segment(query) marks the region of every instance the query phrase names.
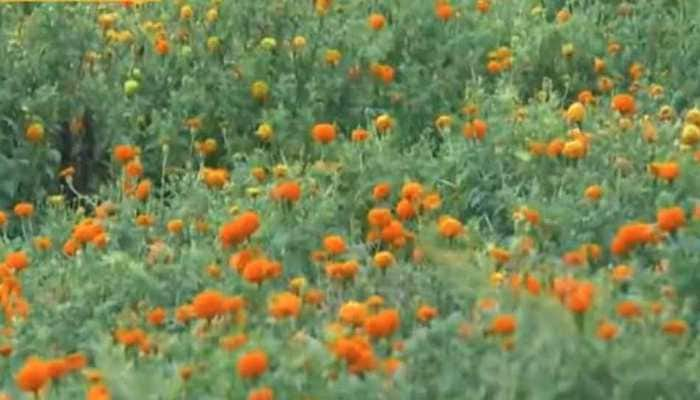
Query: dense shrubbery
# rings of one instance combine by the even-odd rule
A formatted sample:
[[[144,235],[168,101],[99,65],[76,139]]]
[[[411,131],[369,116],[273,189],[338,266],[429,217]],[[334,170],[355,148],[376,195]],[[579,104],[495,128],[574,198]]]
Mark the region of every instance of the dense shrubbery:
[[[0,322],[0,397],[31,395],[62,399],[229,398],[267,399],[582,398],[694,398],[700,393],[698,324],[700,275],[700,115],[697,80],[691,75],[700,50],[694,39],[700,8],[695,2],[649,1],[635,4],[606,1],[375,1],[303,1],[187,3],[81,7],[51,5],[5,6],[0,21],[0,234]]]

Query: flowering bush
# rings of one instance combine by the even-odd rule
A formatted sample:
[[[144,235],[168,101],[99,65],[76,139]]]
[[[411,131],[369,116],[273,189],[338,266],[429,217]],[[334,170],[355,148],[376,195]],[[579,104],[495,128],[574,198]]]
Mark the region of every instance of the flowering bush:
[[[689,2],[522,2],[499,0],[379,2],[370,6],[348,1],[207,3],[141,4],[136,0],[117,5],[7,7],[3,12],[0,71],[2,104],[0,163],[0,398],[139,399],[155,396],[248,399],[463,398],[467,392],[481,398],[692,398],[697,394],[700,237],[700,104],[695,104],[700,87],[685,75],[700,51],[692,37],[700,7]]]

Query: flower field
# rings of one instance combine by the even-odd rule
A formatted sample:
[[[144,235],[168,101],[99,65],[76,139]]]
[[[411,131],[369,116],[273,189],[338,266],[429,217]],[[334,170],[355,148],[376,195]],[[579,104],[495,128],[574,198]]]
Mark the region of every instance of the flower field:
[[[263,1],[179,0],[156,3],[125,0],[100,4],[0,4],[0,399],[239,399],[243,400],[414,399],[691,399],[700,398],[700,85],[696,67],[700,58],[700,2],[675,0],[622,1],[606,0],[275,0]]]

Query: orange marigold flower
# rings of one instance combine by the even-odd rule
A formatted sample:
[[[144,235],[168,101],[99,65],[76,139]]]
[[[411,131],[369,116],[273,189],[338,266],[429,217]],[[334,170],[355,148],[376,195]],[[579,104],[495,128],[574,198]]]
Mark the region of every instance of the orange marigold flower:
[[[611,275],[614,282],[619,283],[625,282],[630,280],[634,274],[634,269],[627,265],[618,265],[612,269]]]
[[[268,266],[270,262],[267,259],[261,258],[250,261],[245,266],[242,271],[242,275],[245,280],[251,283],[260,284],[267,278],[267,274]]]
[[[6,225],[8,218],[6,213],[2,211],[0,211],[0,229],[4,227]]]
[[[349,301],[342,305],[338,312],[338,316],[341,321],[346,324],[356,326],[361,326],[364,322],[368,314],[367,306],[365,304],[353,301]]]
[[[423,188],[421,184],[417,182],[412,181],[407,183],[402,187],[401,194],[402,198],[411,201],[416,201],[420,199],[423,193]]]
[[[31,357],[26,360],[24,364],[17,374],[15,378],[17,385],[22,391],[34,393],[37,397],[39,391],[46,385],[50,378],[48,367],[46,362],[36,357]]]
[[[140,201],[146,201],[149,197],[151,192],[152,184],[150,180],[146,179],[139,182],[135,189],[133,196]]]
[[[389,197],[391,193],[391,187],[389,183],[383,182],[375,185],[373,189],[372,195],[374,200],[377,201],[383,200]]]
[[[638,303],[631,300],[627,300],[619,303],[616,308],[617,314],[621,317],[626,318],[630,318],[637,317],[641,316],[642,312],[641,308]]]
[[[326,264],[325,271],[327,276],[332,279],[345,280],[354,278],[360,268],[357,262],[353,260],[343,262]]]
[[[386,18],[381,14],[377,13],[373,13],[369,16],[368,20],[368,24],[370,28],[376,31],[383,29],[386,23]]]
[[[45,362],[46,367],[48,371],[49,378],[53,380],[57,380],[63,377],[70,372],[67,365],[63,359],[58,358],[56,359],[52,359]]]
[[[226,297],[221,293],[215,290],[206,290],[196,295],[192,302],[193,311],[195,316],[201,319],[210,319],[225,314],[225,301]]]
[[[400,220],[407,220],[412,218],[416,215],[416,211],[413,206],[412,202],[406,199],[401,199],[396,206],[396,213]]]
[[[561,139],[557,138],[549,142],[548,146],[547,144],[546,152],[549,157],[556,157],[561,155],[566,143]]]
[[[345,252],[347,248],[344,239],[339,235],[327,235],[323,240],[323,244],[324,248],[328,253],[338,255],[336,254],[341,254]]]
[[[312,136],[314,140],[318,143],[323,144],[328,144],[334,141],[336,137],[336,130],[335,126],[329,123],[320,123],[315,125],[312,129]]]
[[[290,292],[284,292],[274,296],[269,306],[269,312],[275,319],[289,318],[287,317],[295,318],[299,315],[302,303],[300,298],[296,295]]]
[[[248,379],[256,378],[263,374],[268,369],[268,356],[263,350],[252,350],[242,355],[237,362],[237,368],[238,374],[241,378]]]
[[[287,201],[291,203],[297,202],[300,198],[302,193],[300,185],[295,181],[287,181],[278,184],[271,192],[271,197],[275,200],[282,200]]]
[[[390,210],[385,208],[372,208],[368,213],[368,221],[371,226],[383,228],[390,224],[392,221],[392,215]]]
[[[103,384],[93,384],[88,390],[86,396],[86,400],[111,400],[111,395],[107,387]]]
[[[659,210],[657,214],[657,224],[660,229],[667,232],[673,232],[686,224],[685,211],[680,207],[672,207],[670,208],[664,208]]]
[[[170,45],[166,37],[160,37],[155,40],[154,47],[155,52],[159,55],[163,56],[168,54],[170,50]]]
[[[224,247],[227,247],[238,244],[244,241],[257,231],[260,225],[260,219],[257,213],[253,211],[247,211],[234,220],[222,226],[219,232],[219,237],[220,241]]]
[[[50,237],[45,236],[38,236],[33,239],[35,249],[42,251],[46,251],[50,249],[53,244]]]
[[[635,100],[633,96],[628,94],[619,94],[614,96],[610,107],[622,114],[631,114],[635,113],[636,109],[636,105]]]
[[[262,387],[257,389],[251,390],[248,395],[247,400],[274,400],[274,392],[271,388],[267,387]]]
[[[320,290],[316,289],[308,289],[304,295],[304,302],[313,305],[318,305],[322,304],[325,298],[325,294]]]
[[[14,211],[15,215],[21,218],[26,218],[31,217],[34,213],[34,206],[30,203],[25,202],[21,202],[17,204],[16,204],[14,208]]]
[[[398,311],[394,309],[387,309],[367,318],[364,325],[366,331],[371,337],[378,338],[385,338],[390,336],[399,328],[400,320]]]
[[[655,243],[659,236],[655,233],[653,225],[644,223],[632,223],[622,226],[617,232],[611,244],[611,251],[616,255],[622,255],[626,254],[636,246],[644,244]]]
[[[123,165],[134,159],[138,155],[138,151],[136,147],[128,145],[121,144],[114,147],[113,154],[114,158]]]
[[[597,326],[596,334],[598,338],[604,341],[611,341],[617,336],[619,331],[618,326],[613,323],[609,322],[602,322]]]
[[[206,184],[208,188],[213,189],[220,189],[224,187],[229,180],[230,174],[226,169],[222,168],[204,168],[201,175],[202,181]]]
[[[4,262],[5,266],[9,269],[18,272],[26,269],[30,262],[30,261],[25,251],[17,251],[6,254]]]
[[[511,256],[510,252],[507,250],[499,247],[495,247],[490,250],[490,255],[493,260],[500,264],[504,264],[508,262],[510,260]]]
[[[393,254],[388,251],[382,251],[375,254],[373,258],[375,266],[383,270],[391,266],[395,263],[395,259]]]
[[[184,225],[184,223],[182,219],[173,219],[169,221],[168,221],[166,225],[168,232],[174,235],[180,234],[182,232]]]
[[[236,334],[229,336],[221,338],[220,343],[220,347],[227,351],[232,352],[244,345],[247,341],[247,336],[241,333],[240,334]]]
[[[466,122],[463,126],[463,136],[467,139],[483,140],[488,130],[488,125],[486,121],[479,119],[475,119],[470,122]]]
[[[568,266],[575,267],[584,266],[587,262],[587,257],[586,252],[580,249],[575,250],[565,253],[562,257],[562,261]]]
[[[603,193],[603,188],[599,185],[592,185],[588,187],[584,190],[584,195],[588,200],[592,201],[596,201],[598,200],[602,197]]]
[[[670,320],[663,323],[662,327],[662,331],[667,335],[680,336],[684,335],[688,330],[688,325],[686,321],[678,319],[673,319],[675,320]]]
[[[517,321],[516,317],[512,314],[500,314],[495,317],[491,322],[490,327],[490,331],[493,333],[503,335],[507,335],[511,334],[515,332],[517,328]]]
[[[362,142],[368,139],[369,137],[369,133],[366,129],[357,129],[353,130],[351,134],[351,138],[353,142]]]
[[[437,209],[441,207],[442,203],[442,200],[439,193],[430,193],[425,196],[421,202],[421,206],[424,211],[432,211]]]
[[[454,9],[450,4],[443,0],[438,2],[435,8],[435,13],[437,18],[444,22],[449,21],[453,17],[454,13]]]
[[[142,164],[138,158],[134,158],[125,165],[124,170],[127,176],[133,178],[140,178],[143,174],[144,170]]]
[[[574,279],[566,284],[571,286],[563,289],[566,291],[563,294],[566,306],[571,312],[578,314],[584,314],[590,307],[593,299],[594,287],[590,282],[577,282]]]
[[[665,180],[670,183],[679,177],[680,173],[680,168],[677,162],[654,162],[649,165],[649,170],[656,178],[660,179]]]
[[[79,370],[85,368],[88,362],[87,358],[84,354],[80,353],[73,353],[66,356],[64,360],[66,364],[67,369],[70,371],[74,371]]]
[[[453,217],[447,216],[442,216],[438,221],[438,230],[441,236],[448,238],[453,238],[458,236],[464,232],[464,228],[461,222]]]
[[[364,337],[358,336],[347,338],[341,338],[335,341],[332,345],[332,350],[336,357],[345,361],[351,373],[362,373],[376,368],[376,359],[372,348],[369,342]]]
[[[166,318],[167,314],[165,309],[161,307],[157,307],[148,313],[147,318],[148,323],[154,326],[162,326]]]
[[[423,306],[419,307],[416,313],[416,318],[420,321],[424,323],[428,322],[437,317],[439,313],[437,308],[426,305],[421,305]]]

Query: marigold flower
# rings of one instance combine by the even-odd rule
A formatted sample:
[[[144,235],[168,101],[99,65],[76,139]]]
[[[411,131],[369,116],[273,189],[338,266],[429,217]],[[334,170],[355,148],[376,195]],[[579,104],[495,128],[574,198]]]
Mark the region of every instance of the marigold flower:
[[[15,252],[11,252],[5,255],[4,263],[7,268],[14,271],[18,272],[26,269],[30,262],[30,261],[25,251],[17,251]]]
[[[282,200],[287,201],[290,203],[295,203],[300,199],[301,195],[301,188],[299,184],[295,181],[287,181],[278,184],[271,192],[271,197],[275,200]]]
[[[418,201],[423,194],[423,188],[421,184],[417,182],[411,181],[405,184],[402,188],[401,193],[402,198],[411,201]]]
[[[202,181],[206,184],[208,188],[213,189],[220,189],[224,187],[228,183],[230,174],[226,169],[220,168],[204,168],[201,175]]]
[[[387,114],[382,114],[375,118],[374,124],[376,129],[378,133],[385,133],[389,131],[393,128],[394,124],[393,118]]]
[[[458,236],[464,232],[464,228],[461,222],[454,218],[449,216],[442,216],[438,221],[438,230],[441,236],[448,238],[453,238]]]
[[[340,338],[332,344],[332,350],[336,357],[345,361],[351,373],[362,373],[376,368],[376,359],[372,348],[369,342],[364,337],[358,336],[354,336],[349,338]]]
[[[454,10],[452,6],[447,2],[442,0],[438,2],[435,8],[435,14],[437,18],[443,22],[447,22],[452,18],[454,14]]]
[[[421,305],[423,306],[419,307],[416,313],[416,318],[420,321],[424,323],[428,322],[437,317],[439,313],[437,308],[426,305]]]
[[[111,395],[107,387],[103,384],[97,384],[91,385],[88,390],[86,396],[86,400],[111,400]]]
[[[295,318],[299,315],[302,303],[300,298],[295,294],[288,292],[285,292],[278,294],[273,297],[268,310],[273,317],[277,319],[288,318],[288,317]]]
[[[406,199],[401,199],[396,206],[396,215],[402,220],[407,220],[412,218],[416,215],[416,211],[413,206],[412,202]]]
[[[603,188],[599,185],[592,185],[588,187],[584,190],[584,195],[588,200],[592,201],[596,201],[598,200],[602,197],[603,193]]]
[[[394,309],[387,309],[367,318],[364,325],[366,331],[371,337],[378,338],[385,338],[390,336],[399,328],[400,320],[398,311]]]
[[[148,323],[154,326],[162,326],[166,318],[167,314],[165,309],[161,307],[157,307],[152,310],[148,313],[147,318]]]
[[[24,364],[17,374],[15,378],[17,385],[22,391],[31,392],[37,395],[40,390],[47,384],[50,379],[48,367],[45,361],[35,357],[31,357],[26,360]]]
[[[369,211],[367,216],[370,226],[378,227],[382,228],[388,226],[392,221],[392,215],[390,210],[385,208],[374,208]]]
[[[4,227],[7,223],[8,218],[6,213],[2,211],[0,211],[0,229],[4,228]]]
[[[367,308],[365,304],[353,301],[349,301],[342,305],[338,312],[338,316],[341,321],[346,324],[356,326],[361,326],[364,322],[368,314]]]
[[[620,317],[627,318],[639,317],[642,313],[641,307],[636,302],[629,300],[619,302],[616,308],[617,313]]]
[[[220,241],[224,247],[227,247],[238,244],[246,240],[260,228],[260,217],[253,211],[249,211],[243,213],[237,218],[221,227],[219,234]]]
[[[138,151],[136,147],[129,145],[120,144],[114,147],[113,154],[114,158],[123,165],[124,165],[131,161],[138,155]]]
[[[247,341],[247,335],[240,333],[242,334],[236,334],[229,336],[221,338],[220,343],[220,347],[227,351],[232,352],[244,345]]]
[[[673,336],[681,336],[685,334],[688,330],[688,325],[686,321],[678,319],[670,320],[663,323],[662,330],[665,334]]]
[[[351,138],[353,142],[362,142],[368,139],[369,137],[369,133],[366,129],[357,129],[353,130],[351,134]]]
[[[487,133],[488,129],[488,125],[486,121],[479,119],[475,119],[470,122],[466,122],[463,126],[463,134],[466,139],[474,139],[480,141],[484,139]]]
[[[686,224],[685,211],[680,207],[673,207],[669,208],[664,208],[659,210],[657,214],[657,224],[660,229],[667,232],[673,232],[682,227]]]
[[[376,31],[383,29],[386,23],[386,19],[382,14],[376,13],[372,13],[368,18],[368,24],[370,28]]]
[[[21,202],[17,204],[16,204],[14,208],[14,214],[20,218],[27,218],[31,217],[34,213],[34,206],[30,203],[25,202]]]
[[[375,185],[373,189],[372,195],[374,200],[377,201],[383,200],[389,197],[391,193],[391,187],[389,183],[383,182]]]
[[[600,339],[604,341],[610,341],[617,337],[619,330],[618,326],[610,322],[603,322],[598,325],[596,332],[596,336]]]
[[[490,327],[490,332],[501,335],[507,335],[511,334],[515,332],[517,328],[517,320],[515,316],[511,314],[500,314],[495,317],[491,322]]]
[[[382,251],[375,254],[373,258],[375,266],[383,270],[391,266],[395,263],[395,259],[393,254],[388,251]]]
[[[253,350],[242,355],[237,362],[237,369],[239,377],[246,379],[253,379],[258,377],[266,371],[268,367],[268,356],[263,350]]]
[[[334,141],[336,137],[336,130],[335,126],[329,123],[320,123],[315,125],[312,129],[312,136],[314,140],[318,143],[323,144],[328,144]]]
[[[330,253],[335,255],[344,253],[347,249],[344,239],[339,235],[327,235],[323,240],[323,245],[325,250]]]
[[[271,388],[267,387],[263,387],[251,390],[248,395],[247,400],[274,400],[274,392]]]
[[[619,94],[614,96],[612,100],[611,107],[615,110],[624,115],[633,114],[636,110],[636,106],[634,97],[628,94]]]
[[[680,174],[680,168],[677,162],[654,162],[649,165],[649,170],[656,178],[660,179],[665,180],[670,183],[674,181]]]
[[[221,293],[215,290],[206,290],[196,295],[192,302],[192,310],[195,316],[201,319],[211,319],[224,314],[225,312],[225,303],[226,297]]]
[[[634,274],[634,269],[627,265],[616,265],[612,270],[612,280],[617,283],[625,282],[630,280]]]

